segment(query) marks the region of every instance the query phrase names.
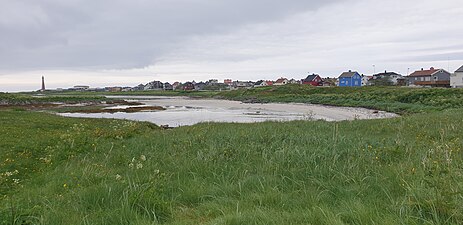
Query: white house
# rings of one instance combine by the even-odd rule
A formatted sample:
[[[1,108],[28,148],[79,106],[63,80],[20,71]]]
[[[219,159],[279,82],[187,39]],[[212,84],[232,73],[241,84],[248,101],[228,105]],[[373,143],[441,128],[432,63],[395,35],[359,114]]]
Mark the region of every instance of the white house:
[[[371,85],[370,80],[373,79],[373,76],[362,75],[362,85],[360,86],[367,86]]]
[[[285,78],[280,78],[273,84],[277,86],[285,85],[289,83],[289,80]]]
[[[261,87],[268,86],[267,82],[263,80],[260,80],[258,81],[252,86],[257,87]]]
[[[463,88],[463,66],[461,66],[455,73],[451,75],[450,80],[450,84],[452,88]]]

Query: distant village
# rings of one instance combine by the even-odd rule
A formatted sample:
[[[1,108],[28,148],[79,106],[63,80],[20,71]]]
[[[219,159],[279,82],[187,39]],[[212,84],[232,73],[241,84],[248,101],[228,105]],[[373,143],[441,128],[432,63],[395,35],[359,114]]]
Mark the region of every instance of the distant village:
[[[195,90],[199,91],[203,90],[220,91],[225,90],[246,89],[260,87],[293,84],[309,85],[319,87],[329,87],[333,86],[348,87],[375,86],[399,86],[422,87],[432,87],[463,88],[463,66],[453,73],[445,70],[432,67],[428,69],[423,68],[405,76],[395,72],[386,71],[369,76],[361,74],[359,72],[350,70],[342,73],[336,78],[323,78],[318,74],[313,74],[309,75],[303,79],[290,79],[283,77],[273,80],[243,81],[226,79],[222,82],[216,79],[212,79],[202,82],[189,81],[184,83],[176,82],[172,83],[159,81],[153,81],[133,87],[117,87],[94,88],[84,85],[79,85],[66,89],[56,89],[56,91],[80,91],[109,92],[122,92],[137,91],[160,90],[183,90],[188,91]],[[41,91],[45,91],[45,84],[42,76],[42,87]]]

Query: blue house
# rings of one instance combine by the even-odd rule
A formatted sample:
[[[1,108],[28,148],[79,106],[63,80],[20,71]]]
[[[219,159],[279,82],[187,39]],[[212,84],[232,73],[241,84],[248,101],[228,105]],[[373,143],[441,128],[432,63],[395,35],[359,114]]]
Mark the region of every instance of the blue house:
[[[360,87],[362,84],[362,76],[357,72],[349,70],[350,71],[342,73],[339,77],[339,86],[342,87]]]

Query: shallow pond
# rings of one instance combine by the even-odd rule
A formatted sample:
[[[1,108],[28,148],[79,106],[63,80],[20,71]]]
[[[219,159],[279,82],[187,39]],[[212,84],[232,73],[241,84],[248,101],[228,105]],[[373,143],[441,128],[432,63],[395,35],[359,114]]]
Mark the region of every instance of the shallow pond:
[[[167,110],[158,111],[127,113],[91,113],[87,114],[83,113],[61,113],[60,115],[71,117],[102,118],[108,118],[125,119],[141,121],[148,121],[160,125],[168,125],[172,127],[191,125],[203,122],[225,122],[250,123],[268,121],[316,120],[336,121],[360,119],[371,119],[395,117],[396,114],[359,108],[337,107],[319,105],[271,103],[267,104],[251,104],[234,101],[211,99],[194,99],[186,97],[165,97],[131,96],[119,96],[111,98],[120,98],[130,101],[135,101],[143,103],[147,106],[162,106]],[[117,106],[120,107],[129,107],[127,106]]]

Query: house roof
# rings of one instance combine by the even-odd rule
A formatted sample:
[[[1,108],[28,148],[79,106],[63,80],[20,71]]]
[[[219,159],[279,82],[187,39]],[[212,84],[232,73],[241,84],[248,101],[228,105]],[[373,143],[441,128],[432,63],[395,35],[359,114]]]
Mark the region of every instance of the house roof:
[[[266,81],[266,82],[268,86],[272,86],[273,85],[273,81]]]
[[[315,80],[315,78],[319,77],[319,75],[315,74],[311,75],[309,75],[305,80],[304,78],[304,82],[311,82]]]
[[[265,82],[262,80],[260,80],[256,82],[255,85],[260,85]]]
[[[356,74],[358,74],[358,72],[354,71],[350,71],[348,72],[344,72],[338,77],[341,78],[345,77],[349,78],[352,77]]]
[[[463,66],[462,66],[456,71],[454,72],[463,72]]]
[[[284,83],[282,82],[286,81],[288,80],[286,78],[282,78],[278,79],[275,83]]]
[[[430,76],[437,72],[438,71],[440,70],[438,69],[434,69],[436,68],[432,67],[428,70],[422,70],[424,69],[416,71],[408,76],[412,77],[425,76]]]
[[[392,76],[394,75],[399,76],[400,74],[394,72],[390,72],[384,71],[386,72],[376,74],[373,76]]]

